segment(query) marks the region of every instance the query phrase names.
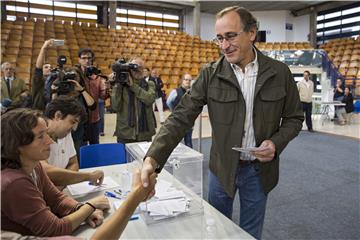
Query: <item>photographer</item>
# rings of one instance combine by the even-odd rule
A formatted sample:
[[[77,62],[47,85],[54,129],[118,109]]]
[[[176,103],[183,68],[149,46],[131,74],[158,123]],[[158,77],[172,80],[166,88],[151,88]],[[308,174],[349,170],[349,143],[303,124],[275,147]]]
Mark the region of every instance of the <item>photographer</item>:
[[[90,48],[79,49],[78,55],[79,57],[79,65],[76,65],[76,70],[80,77],[80,81],[83,87],[88,89],[95,103],[94,107],[90,108],[88,121],[85,125],[85,141],[82,142],[82,146],[87,141],[91,144],[99,144],[100,126],[100,118],[99,107],[98,103],[99,99],[105,100],[106,96],[106,91],[105,78],[99,74],[102,72],[92,65],[93,61],[95,57],[94,53]]]
[[[115,134],[119,143],[125,143],[145,141],[151,141],[152,136],[155,134],[155,119],[152,106],[155,100],[155,85],[153,81],[146,82],[143,75],[144,61],[139,56],[130,61],[130,64],[125,64],[121,62],[116,62],[112,67],[115,74],[113,80],[115,85],[114,86],[111,95],[111,107],[117,114],[116,129]]]

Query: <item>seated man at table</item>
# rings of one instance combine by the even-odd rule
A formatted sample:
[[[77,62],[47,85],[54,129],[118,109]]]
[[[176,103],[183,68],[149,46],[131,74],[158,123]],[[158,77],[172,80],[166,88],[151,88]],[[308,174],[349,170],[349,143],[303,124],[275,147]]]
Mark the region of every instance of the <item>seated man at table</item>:
[[[50,146],[50,154],[49,159],[41,162],[49,177],[56,186],[64,186],[84,181],[90,181],[96,184],[101,184],[104,176],[103,172],[99,170],[92,172],[78,172],[79,166],[77,157],[71,132],[85,115],[85,111],[78,101],[74,100],[72,97],[64,96],[60,96],[52,101],[46,107],[44,114],[47,118],[48,126],[48,133],[54,142]]]

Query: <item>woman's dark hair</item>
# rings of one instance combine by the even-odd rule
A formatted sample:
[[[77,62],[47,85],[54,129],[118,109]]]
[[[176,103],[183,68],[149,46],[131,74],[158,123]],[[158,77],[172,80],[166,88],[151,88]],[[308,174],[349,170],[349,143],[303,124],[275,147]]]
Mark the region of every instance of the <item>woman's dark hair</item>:
[[[1,169],[11,168],[13,169],[17,169],[21,168],[20,155],[19,151],[19,147],[28,145],[32,143],[34,139],[34,135],[32,131],[38,124],[38,120],[43,116],[41,111],[23,108],[18,108],[5,113],[1,117]]]

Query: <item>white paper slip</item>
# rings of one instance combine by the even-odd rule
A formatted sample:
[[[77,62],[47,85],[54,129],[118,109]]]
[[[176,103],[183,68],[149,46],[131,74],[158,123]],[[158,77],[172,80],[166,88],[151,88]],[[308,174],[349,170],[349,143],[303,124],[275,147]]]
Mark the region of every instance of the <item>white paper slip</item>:
[[[111,177],[105,177],[102,184],[98,186],[94,185],[90,185],[88,181],[70,185],[68,186],[67,187],[72,196],[87,194],[93,192],[102,191],[108,189],[119,187],[119,183],[118,185]]]
[[[234,147],[231,149],[239,152],[247,153],[259,151],[263,150],[266,148],[254,147],[242,148],[238,147]]]

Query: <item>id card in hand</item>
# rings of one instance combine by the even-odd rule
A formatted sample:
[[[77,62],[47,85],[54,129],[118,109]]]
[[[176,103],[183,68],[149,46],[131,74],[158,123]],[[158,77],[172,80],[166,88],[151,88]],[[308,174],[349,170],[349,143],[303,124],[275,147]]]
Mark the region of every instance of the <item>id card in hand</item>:
[[[265,149],[266,148],[260,147],[262,148],[258,147],[251,147],[243,148],[237,147],[233,147],[232,150],[249,154],[252,152],[261,151]]]

